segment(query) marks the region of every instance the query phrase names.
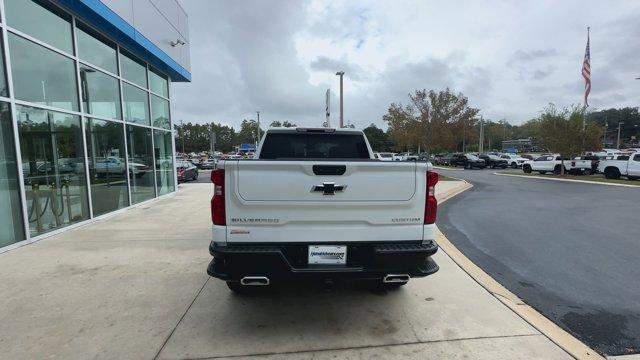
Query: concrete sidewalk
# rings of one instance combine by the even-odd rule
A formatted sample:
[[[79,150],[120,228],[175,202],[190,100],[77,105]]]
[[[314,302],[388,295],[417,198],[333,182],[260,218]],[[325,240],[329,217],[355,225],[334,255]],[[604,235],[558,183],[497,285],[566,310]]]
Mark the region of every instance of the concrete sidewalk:
[[[209,200],[212,188],[209,184],[186,184],[176,195],[0,255],[0,357],[12,359],[48,358],[189,359],[195,358],[262,357],[277,359],[381,358],[566,359],[570,356],[528,324],[475,282],[441,250],[434,257],[442,269],[432,277],[412,281],[403,290],[374,294],[359,285],[343,285],[330,292],[323,292],[312,286],[304,286],[255,297],[239,297],[232,294],[221,281],[208,278],[205,271],[210,258],[207,249],[210,238]],[[438,193],[443,194],[460,185],[456,180],[438,183]]]

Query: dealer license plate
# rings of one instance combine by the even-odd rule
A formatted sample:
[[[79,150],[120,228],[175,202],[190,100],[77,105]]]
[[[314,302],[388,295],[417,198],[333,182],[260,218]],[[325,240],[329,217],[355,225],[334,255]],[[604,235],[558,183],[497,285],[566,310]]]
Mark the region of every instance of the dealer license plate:
[[[346,264],[347,250],[347,246],[321,245],[310,245],[308,249],[308,264],[321,264],[342,265]]]

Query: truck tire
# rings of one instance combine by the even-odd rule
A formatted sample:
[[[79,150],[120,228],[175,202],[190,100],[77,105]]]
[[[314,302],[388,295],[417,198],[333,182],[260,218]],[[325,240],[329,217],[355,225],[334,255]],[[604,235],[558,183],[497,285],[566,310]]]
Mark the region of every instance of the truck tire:
[[[561,165],[556,165],[554,168],[553,173],[557,175],[561,174]],[[565,172],[566,174],[566,170],[565,168]]]
[[[516,162],[512,162],[511,165],[511,166],[513,169],[517,169],[517,167],[518,167]]]
[[[584,169],[582,173],[584,174],[582,175],[592,175],[593,173],[592,174],[592,169],[588,168],[589,169]]]
[[[523,172],[529,174],[532,172],[531,166],[529,165],[523,165]]]
[[[613,167],[609,167],[605,169],[604,173],[606,178],[609,179],[619,179],[620,177],[620,173],[618,169]]]
[[[547,173],[547,171],[539,171],[540,174],[543,175]]]

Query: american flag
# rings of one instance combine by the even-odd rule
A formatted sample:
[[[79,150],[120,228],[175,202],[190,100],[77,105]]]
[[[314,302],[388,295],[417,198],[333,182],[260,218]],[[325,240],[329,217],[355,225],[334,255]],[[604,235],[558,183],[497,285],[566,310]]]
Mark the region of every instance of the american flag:
[[[591,79],[590,56],[589,32],[589,31],[588,27],[588,34],[586,48],[583,63],[582,71],[582,75],[585,81],[585,85],[584,102],[585,106],[588,107],[588,96],[590,92],[591,88]]]

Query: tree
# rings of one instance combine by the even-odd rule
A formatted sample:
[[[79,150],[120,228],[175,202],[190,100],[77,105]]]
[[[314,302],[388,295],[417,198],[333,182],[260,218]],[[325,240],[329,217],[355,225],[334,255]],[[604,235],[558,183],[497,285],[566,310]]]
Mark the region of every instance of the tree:
[[[256,121],[252,119],[250,120],[244,119],[241,124],[241,128],[236,137],[236,144],[248,143],[252,144],[256,143],[259,139],[257,139],[258,129],[258,125]],[[264,129],[260,129],[261,137],[264,133]]]
[[[599,132],[600,132],[596,124],[592,123],[587,124],[585,131],[582,131],[584,110],[578,107],[566,108],[559,110],[551,103],[549,106],[544,109],[538,120],[538,130],[536,138],[540,145],[544,146],[552,152],[560,154],[562,158],[569,158],[582,152],[588,150],[600,150]],[[564,166],[561,166],[561,174],[564,174]]]
[[[422,148],[428,152],[450,149],[455,147],[459,135],[463,142],[467,142],[474,132],[473,127],[477,121],[475,117],[480,110],[469,106],[468,99],[461,93],[454,93],[448,87],[445,91],[437,91],[416,90],[413,94],[409,94],[409,104],[405,105],[392,103],[389,107],[387,112],[382,119],[389,124],[389,132],[396,145],[397,150]]]
[[[611,146],[615,146],[617,138],[617,128],[619,123],[623,123],[621,126],[621,142],[623,143],[627,142],[634,137],[637,139],[640,134],[640,115],[639,110],[636,106],[635,108],[626,107],[619,109],[611,108],[609,109],[591,112],[587,116],[587,120],[596,124],[601,129],[601,133],[604,137],[605,129],[606,127],[607,133],[604,143],[610,144]]]
[[[390,151],[393,145],[388,133],[386,133],[381,129],[373,123],[363,130],[363,131],[367,137],[372,149],[375,151],[383,152]]]
[[[222,151],[228,151],[232,150],[235,143],[236,132],[233,128],[225,125],[212,123],[208,124],[193,124],[191,122],[181,125],[174,125],[176,132],[176,150],[182,152],[182,143],[184,138],[184,149],[186,153],[206,151],[210,150],[210,136],[212,130],[215,134],[216,138],[215,146],[215,150]]]

